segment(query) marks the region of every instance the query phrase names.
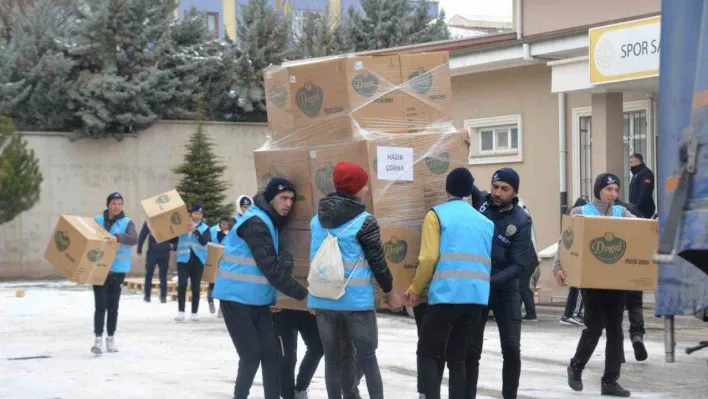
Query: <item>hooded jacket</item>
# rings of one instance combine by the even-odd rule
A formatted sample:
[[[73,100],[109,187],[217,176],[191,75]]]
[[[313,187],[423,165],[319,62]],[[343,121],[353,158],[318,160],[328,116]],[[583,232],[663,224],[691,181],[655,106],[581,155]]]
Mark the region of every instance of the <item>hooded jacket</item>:
[[[358,241],[362,248],[366,259],[378,284],[386,294],[393,289],[393,278],[386,262],[381,241],[380,230],[377,220],[372,216],[368,216],[356,236]],[[339,192],[330,195],[320,200],[317,217],[323,228],[330,229],[338,227],[350,221],[365,211],[365,204],[355,197],[345,193]]]
[[[257,265],[270,284],[284,294],[298,300],[304,299],[307,295],[307,290],[292,278],[293,265],[288,265],[280,262],[269,230],[265,222],[258,217],[252,217],[241,225],[235,233],[245,241],[252,253]],[[254,198],[254,204],[268,215],[276,228],[281,227],[287,221],[287,217],[279,216],[261,193]]]
[[[654,215],[656,208],[653,197],[654,185],[654,173],[644,164],[642,164],[632,169],[633,176],[630,182],[629,191],[629,202],[635,205],[636,207],[641,213],[638,217],[650,218]]]

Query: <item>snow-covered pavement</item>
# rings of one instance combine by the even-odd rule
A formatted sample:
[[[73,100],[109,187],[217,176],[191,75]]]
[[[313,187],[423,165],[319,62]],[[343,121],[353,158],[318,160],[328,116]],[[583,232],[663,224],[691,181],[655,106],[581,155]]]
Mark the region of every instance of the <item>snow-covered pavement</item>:
[[[0,284],[0,398],[231,398],[237,365],[237,356],[222,320],[210,315],[204,300],[200,311],[201,321],[177,324],[173,320],[177,309],[176,302],[145,304],[141,295],[123,290],[116,341],[121,352],[96,357],[89,352],[92,341],[93,293],[85,287],[68,284],[52,284],[41,286],[31,283],[26,289],[24,298],[15,298],[16,284]],[[522,335],[522,373],[519,398],[599,398],[599,383],[604,361],[604,340],[599,346],[585,373],[585,392],[573,393],[566,385],[565,367],[575,348],[581,329],[559,326],[556,314],[540,313],[541,323],[524,324]],[[653,323],[648,332],[649,361],[642,363],[635,362],[630,345],[625,345],[627,362],[623,368],[622,384],[633,392],[633,398],[708,398],[707,366],[708,350],[688,356],[682,352],[685,347],[707,337],[706,329],[685,326],[678,331],[677,363],[667,365],[664,361],[663,332]],[[413,319],[382,314],[379,318],[379,359],[387,398],[417,398],[415,361],[416,331]],[[480,397],[500,398],[502,361],[495,322],[487,325],[480,377]],[[320,365],[310,388],[310,398],[325,399],[324,364]],[[251,398],[263,398],[259,372],[251,392]],[[363,397],[367,398],[365,385],[362,381]]]

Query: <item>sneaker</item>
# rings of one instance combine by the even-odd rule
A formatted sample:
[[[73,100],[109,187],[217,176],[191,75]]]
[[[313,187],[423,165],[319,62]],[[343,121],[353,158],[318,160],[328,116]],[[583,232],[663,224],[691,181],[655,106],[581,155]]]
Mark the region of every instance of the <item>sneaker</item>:
[[[151,302],[151,298],[149,296],[145,296],[144,298],[144,302],[149,303]]]
[[[176,318],[175,316],[175,321],[180,322],[186,321],[185,320],[185,312],[178,312],[178,316]]]
[[[526,322],[537,322],[539,321],[537,317],[533,316],[525,315],[522,320]]]
[[[643,338],[640,334],[631,338],[632,345],[634,350],[635,358],[638,361],[644,361],[648,358],[648,354],[645,345],[643,341]]]
[[[584,327],[585,327],[585,323],[583,317],[579,315],[577,315],[570,318],[572,323],[577,326]]]
[[[294,399],[308,399],[308,395],[307,391],[295,391],[294,394]]]
[[[623,388],[616,382],[609,383],[602,383],[601,391],[601,395],[606,396],[629,397],[631,396],[631,392]]]
[[[167,298],[165,297],[161,297],[160,301],[164,304],[165,303],[167,303]]]
[[[100,355],[103,353],[102,350],[102,337],[96,337],[93,345],[91,348],[91,352],[96,355]]]
[[[571,323],[571,318],[564,316],[562,316],[560,320],[560,324],[569,326],[573,326],[575,325],[572,321]]]
[[[572,359],[567,369],[568,379],[568,383],[569,387],[575,391],[583,391],[582,372],[582,368],[575,366]]]
[[[199,321],[199,318],[197,313],[192,313],[191,316],[191,321],[195,322]]]
[[[223,317],[222,309],[220,307],[217,314],[217,318],[222,319]]]
[[[216,313],[216,310],[215,305],[213,301],[209,301],[211,302],[208,302],[209,308],[210,313],[212,314]]]
[[[106,351],[109,353],[114,353],[118,352],[118,350],[114,342],[114,337],[110,336],[108,336],[106,340]]]

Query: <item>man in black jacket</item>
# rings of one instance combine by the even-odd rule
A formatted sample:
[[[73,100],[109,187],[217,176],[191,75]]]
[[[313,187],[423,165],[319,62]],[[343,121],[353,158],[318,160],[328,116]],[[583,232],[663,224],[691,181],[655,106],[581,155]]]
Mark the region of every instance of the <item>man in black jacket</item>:
[[[491,286],[489,306],[484,313],[479,327],[475,331],[466,359],[467,377],[466,399],[476,398],[479,364],[482,352],[484,331],[489,311],[493,311],[499,330],[503,360],[503,385],[502,394],[505,399],[516,398],[518,389],[521,368],[520,351],[521,316],[521,305],[519,289],[519,279],[525,267],[534,263],[531,258],[536,256],[532,249],[531,228],[532,224],[531,219],[522,208],[518,207],[519,176],[512,168],[502,168],[493,174],[491,192],[478,209],[496,225],[492,245],[492,266],[490,282]]]
[[[247,399],[254,378],[260,365],[262,371],[265,399],[276,399],[280,397],[280,374],[278,365],[277,340],[270,306],[275,304],[275,294],[272,303],[264,305],[257,300],[266,288],[259,284],[244,284],[236,276],[242,273],[233,272],[239,265],[228,261],[224,256],[217,279],[213,296],[219,300],[227,328],[239,356],[239,364],[234,393],[234,399]],[[230,248],[242,248],[244,242],[248,249],[248,257],[253,259],[259,274],[252,274],[257,277],[264,277],[269,285],[286,295],[298,300],[304,299],[307,295],[307,290],[292,277],[292,265],[281,263],[271,231],[263,218],[268,218],[276,230],[285,224],[295,199],[295,188],[291,182],[283,178],[272,178],[263,193],[255,196],[253,209],[249,209],[244,218],[240,220],[223,241],[228,255]],[[238,289],[239,284],[248,288]]]
[[[137,253],[140,257],[143,253],[142,249],[146,239],[149,237],[147,254],[145,264],[146,272],[145,276],[144,297],[144,301],[149,303],[151,300],[152,280],[156,264],[159,269],[160,291],[160,297],[161,303],[166,303],[167,291],[167,275],[169,266],[170,252],[175,250],[173,245],[168,241],[161,243],[157,243],[148,226],[145,222],[141,229],[139,236],[137,249]]]
[[[641,217],[649,219],[652,218],[656,210],[653,195],[655,181],[653,172],[644,164],[643,155],[635,153],[630,156],[629,161],[630,169],[633,176],[630,183],[629,194],[629,203],[633,204],[642,214],[637,217]]]

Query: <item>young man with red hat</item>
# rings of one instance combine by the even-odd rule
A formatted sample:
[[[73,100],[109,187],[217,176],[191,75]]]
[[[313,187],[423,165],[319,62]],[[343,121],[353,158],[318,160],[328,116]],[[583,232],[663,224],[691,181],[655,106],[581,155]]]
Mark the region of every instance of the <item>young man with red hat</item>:
[[[341,351],[342,323],[348,329],[352,336],[356,350],[356,357],[365,374],[370,399],[380,399],[384,398],[383,385],[376,355],[378,337],[375,308],[375,289],[372,277],[376,280],[384,292],[390,307],[395,311],[402,307],[401,299],[393,291],[393,279],[385,259],[381,242],[379,226],[374,216],[365,211],[364,201],[368,193],[368,173],[360,166],[345,161],[335,165],[333,176],[336,192],[320,200],[318,214],[311,220],[311,242],[310,259],[314,258],[328,234],[338,237],[338,241],[344,263],[346,285],[344,295],[338,299],[332,299],[308,295],[308,307],[316,311],[317,323],[324,348],[325,364],[325,381],[329,399],[340,399],[342,395],[341,369],[342,365]]]
[[[601,381],[601,394],[608,396],[629,397],[631,393],[619,385],[618,381],[622,364],[624,360],[623,331],[622,326],[625,303],[626,292],[617,290],[587,289],[582,289],[585,306],[585,323],[586,327],[583,331],[574,356],[571,360],[567,370],[569,386],[575,391],[583,391],[582,372],[593,353],[605,329],[606,336],[605,369]],[[634,218],[635,216],[624,207],[616,204],[619,193],[620,182],[616,175],[604,173],[597,176],[594,186],[595,201],[572,209],[569,215],[583,215],[587,217],[604,216]],[[560,285],[566,285],[565,276],[561,266],[559,249],[554,258],[553,272],[557,281]],[[559,239],[559,248],[561,244]]]

